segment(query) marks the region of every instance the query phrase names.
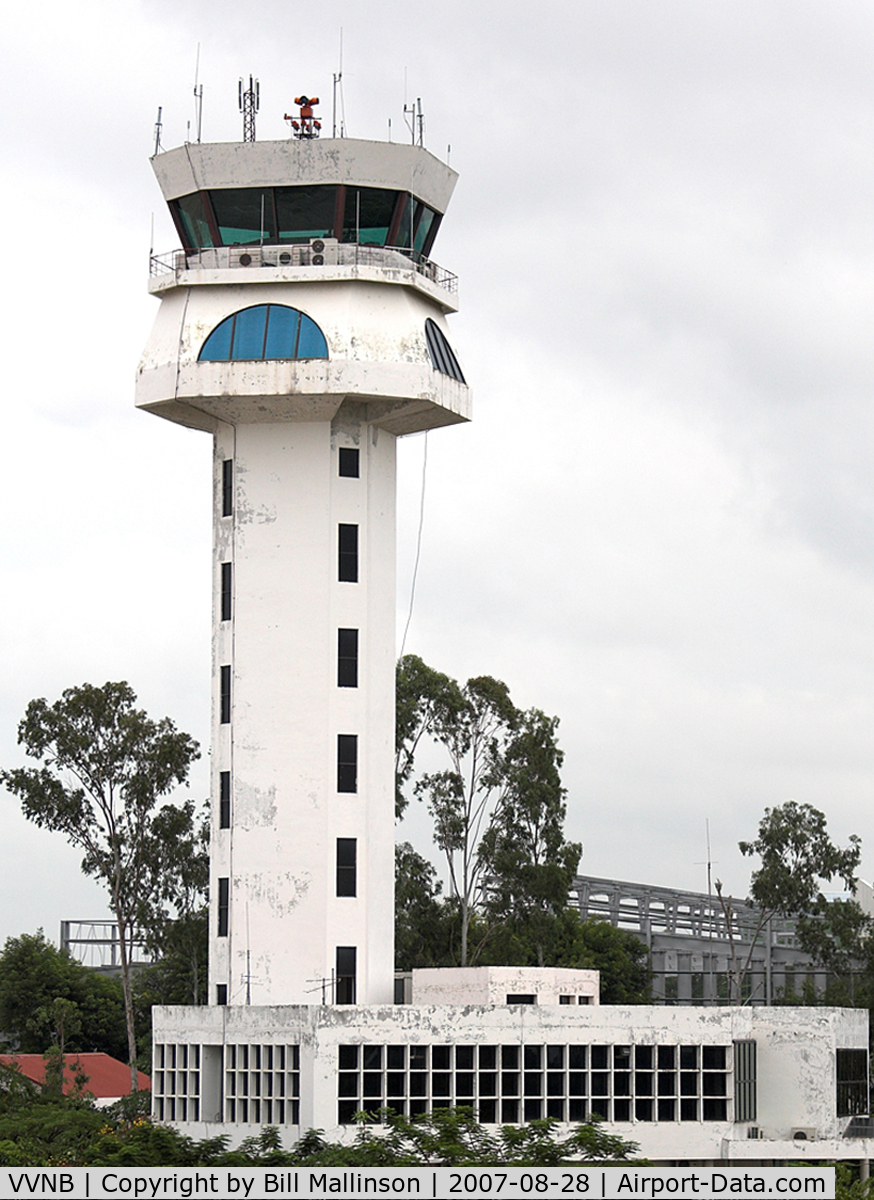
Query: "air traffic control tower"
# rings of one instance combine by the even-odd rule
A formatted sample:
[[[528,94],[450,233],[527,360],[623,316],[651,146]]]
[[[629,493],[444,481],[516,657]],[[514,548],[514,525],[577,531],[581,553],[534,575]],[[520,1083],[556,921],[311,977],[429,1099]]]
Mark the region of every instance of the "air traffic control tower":
[[[153,165],[184,249],[152,260],[150,291],[162,302],[138,372],[136,405],[187,427],[212,433],[214,448],[210,941],[210,1005],[392,1004],[393,994],[395,562],[395,450],[397,437],[469,419],[471,394],[447,335],[445,316],[456,310],[456,280],[429,257],[457,175],[420,146],[313,137],[313,123],[303,120],[288,141],[185,145],[154,156]]]

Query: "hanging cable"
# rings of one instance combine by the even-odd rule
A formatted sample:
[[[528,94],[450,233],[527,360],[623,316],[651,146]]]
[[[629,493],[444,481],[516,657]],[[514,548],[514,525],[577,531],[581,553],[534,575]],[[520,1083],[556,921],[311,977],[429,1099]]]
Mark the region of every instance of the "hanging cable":
[[[428,446],[428,432],[426,429],[424,437],[424,446],[419,520],[415,560],[412,578],[409,609],[400,651],[400,657],[403,658],[407,636],[412,618],[417,577],[420,558],[423,527]]]

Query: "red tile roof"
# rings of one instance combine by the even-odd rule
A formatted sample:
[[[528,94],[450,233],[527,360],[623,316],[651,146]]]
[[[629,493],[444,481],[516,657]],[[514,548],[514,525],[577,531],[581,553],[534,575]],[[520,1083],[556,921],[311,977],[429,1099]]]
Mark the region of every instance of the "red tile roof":
[[[81,1072],[89,1078],[83,1090],[98,1099],[116,1098],[131,1093],[130,1067],[105,1053],[81,1053],[66,1055],[63,1090],[66,1095],[73,1090],[76,1075]],[[0,1063],[7,1065],[17,1065],[24,1076],[41,1085],[45,1077],[45,1061],[42,1055],[35,1054],[0,1055]],[[151,1083],[150,1076],[138,1071],[138,1086],[140,1090],[150,1090]]]

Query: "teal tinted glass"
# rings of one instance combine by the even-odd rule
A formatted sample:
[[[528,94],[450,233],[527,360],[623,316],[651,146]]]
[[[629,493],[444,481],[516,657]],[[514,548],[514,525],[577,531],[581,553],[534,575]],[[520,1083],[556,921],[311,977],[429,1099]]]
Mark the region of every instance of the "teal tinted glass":
[[[181,198],[173,202],[184,229],[186,246],[194,248],[212,247],[213,243],[202,198],[198,192]]]
[[[199,355],[199,361],[211,361],[316,358],[329,358],[325,336],[314,321],[294,308],[278,305],[259,305],[237,312],[220,323],[208,336]]]
[[[333,237],[337,186],[331,185],[276,188],[275,193],[279,241],[286,242],[303,241],[315,238]]]
[[[423,207],[416,230],[413,247],[417,252],[422,253],[430,231],[433,225],[436,214],[431,208]]]
[[[327,358],[328,356],[326,340],[321,330],[307,315],[301,314],[299,339],[296,358]]]
[[[255,243],[273,240],[273,210],[272,193],[270,189],[223,189],[210,191],[210,198],[223,245],[238,245]],[[262,231],[262,214],[263,218],[263,236]]]
[[[401,217],[395,243],[398,247],[409,248],[411,244],[411,234],[413,218],[416,206],[416,202],[412,196],[407,195],[402,201]]]
[[[200,361],[227,361],[230,356],[231,339],[234,317],[229,317],[213,330],[206,341],[199,356]]]
[[[298,324],[301,315],[297,310],[283,306],[271,305],[268,312],[267,332],[263,357],[267,359],[294,359]]]
[[[385,245],[392,219],[397,193],[388,189],[358,188],[347,186],[346,190],[343,241],[357,241],[364,244]]]
[[[233,359],[261,359],[264,355],[264,343],[267,306],[263,305],[240,311],[236,315],[232,354]]]

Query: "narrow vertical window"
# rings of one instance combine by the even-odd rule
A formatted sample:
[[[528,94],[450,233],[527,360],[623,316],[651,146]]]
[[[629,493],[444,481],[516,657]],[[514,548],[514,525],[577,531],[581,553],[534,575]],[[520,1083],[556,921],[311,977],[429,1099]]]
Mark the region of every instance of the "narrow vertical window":
[[[337,767],[337,791],[343,793],[357,793],[357,735],[342,735],[338,736]]]
[[[231,667],[228,665],[221,666],[220,685],[220,719],[221,723],[229,723],[231,719]]]
[[[221,1006],[227,1005],[228,1001],[228,984],[216,984],[216,1003]]]
[[[221,563],[221,621],[227,621],[231,619],[232,591],[232,564],[228,562]]]
[[[358,526],[350,524],[340,524],[338,542],[339,553],[338,574],[339,581],[348,582],[358,582]]]
[[[222,771],[220,774],[220,790],[219,817],[220,815],[219,827],[223,829],[230,828],[231,806],[231,798],[230,775],[230,771]]]
[[[338,838],[336,844],[336,896],[341,897],[355,897],[357,893],[357,839],[351,838]]]
[[[336,1004],[356,1004],[356,947],[341,947],[336,947]]]
[[[233,515],[233,459],[228,459],[223,461],[222,482],[222,516],[227,517]]]
[[[359,450],[355,448],[340,447],[339,452],[339,475],[343,477],[359,478]]]
[[[229,878],[224,877],[218,879],[218,918],[217,933],[219,937],[227,937],[229,925]]]
[[[337,683],[339,687],[357,688],[358,684],[358,630],[339,628],[338,633],[338,656]]]

